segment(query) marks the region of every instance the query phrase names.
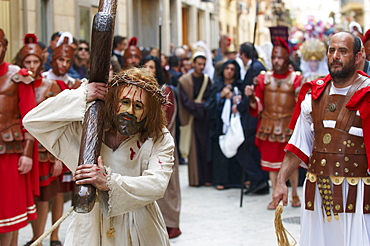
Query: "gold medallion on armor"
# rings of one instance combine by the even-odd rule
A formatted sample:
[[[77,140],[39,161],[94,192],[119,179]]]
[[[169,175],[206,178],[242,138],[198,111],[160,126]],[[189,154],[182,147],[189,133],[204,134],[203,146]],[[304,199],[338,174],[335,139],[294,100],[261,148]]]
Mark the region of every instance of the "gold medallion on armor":
[[[325,144],[329,144],[331,141],[331,135],[328,133],[326,133],[323,137],[323,143]]]
[[[330,112],[334,112],[336,109],[336,105],[333,103],[329,105],[329,108]]]

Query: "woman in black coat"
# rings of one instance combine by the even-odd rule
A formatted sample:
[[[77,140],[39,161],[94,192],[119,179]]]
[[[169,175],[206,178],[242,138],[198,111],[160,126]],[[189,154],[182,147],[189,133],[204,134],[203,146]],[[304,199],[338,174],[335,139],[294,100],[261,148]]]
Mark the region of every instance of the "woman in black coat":
[[[215,106],[213,118],[214,124],[211,135],[211,139],[213,144],[213,182],[216,189],[221,190],[233,187],[240,187],[242,175],[242,154],[239,147],[237,155],[228,159],[221,151],[219,144],[219,136],[223,134],[225,130],[224,123],[222,119],[223,110],[225,110],[224,115],[231,114],[232,106],[237,104],[241,94],[243,93],[244,88],[242,80],[240,78],[240,67],[235,60],[228,60],[223,65],[221,69],[221,76],[216,79],[214,85],[214,96]],[[228,109],[224,109],[225,103],[229,98],[231,102]],[[245,134],[241,132],[240,134]]]

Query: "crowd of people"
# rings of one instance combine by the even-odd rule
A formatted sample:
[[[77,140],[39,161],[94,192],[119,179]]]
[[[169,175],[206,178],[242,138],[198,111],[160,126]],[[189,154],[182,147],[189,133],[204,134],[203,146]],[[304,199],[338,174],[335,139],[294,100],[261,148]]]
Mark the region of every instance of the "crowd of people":
[[[4,32],[0,28],[0,98],[3,102],[1,110],[0,177],[2,186],[14,188],[1,190],[0,215],[0,246],[17,245],[17,231],[31,221],[33,236],[25,245],[29,246],[44,233],[49,209],[54,223],[62,216],[65,193],[74,192],[74,184],[91,184],[98,189],[98,204],[88,216],[75,213],[67,233],[65,245],[135,245],[169,245],[169,239],[181,235],[180,224],[181,194],[179,180],[179,164],[187,164],[189,187],[209,186],[219,190],[244,187],[246,195],[269,195],[271,183],[273,198],[266,209],[275,209],[281,199],[286,206],[288,200],[287,180],[292,189],[290,204],[294,207],[306,206],[303,210],[304,245],[329,245],[331,241],[343,246],[342,240],[352,242],[359,232],[362,236],[355,245],[367,245],[370,239],[369,226],[368,171],[367,130],[361,128],[369,119],[366,111],[370,52],[370,30],[360,37],[359,31],[335,33],[328,44],[317,38],[310,38],[294,49],[281,37],[273,38],[268,56],[250,42],[243,43],[238,47],[225,37],[220,39],[220,48],[213,53],[203,41],[173,48],[168,56],[159,53],[158,48],[139,48],[140,41],[135,36],[129,39],[118,35],[114,37],[108,85],[89,80],[90,42],[75,39],[68,31],[53,33],[48,48],[33,34],[25,34],[23,45],[11,64],[3,61],[8,43]],[[87,163],[77,166],[84,112],[96,99],[105,100],[103,146],[98,163]],[[237,124],[241,127],[242,140],[224,143]],[[50,246],[62,245],[56,228],[50,236]],[[307,175],[303,198],[298,197],[297,188]],[[343,231],[344,237],[327,237],[334,230]],[[233,148],[233,154],[226,153],[224,148]],[[350,227],[357,220],[356,233]],[[299,63],[293,56],[299,53]],[[331,223],[323,223],[322,216]]]

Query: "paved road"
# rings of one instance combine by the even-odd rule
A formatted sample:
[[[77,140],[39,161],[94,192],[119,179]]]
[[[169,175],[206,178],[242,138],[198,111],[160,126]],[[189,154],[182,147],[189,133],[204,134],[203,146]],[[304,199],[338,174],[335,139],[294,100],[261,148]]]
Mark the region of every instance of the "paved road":
[[[271,195],[244,196],[243,208],[240,208],[240,189],[231,189],[219,191],[211,187],[202,187],[196,188],[188,186],[187,175],[187,165],[180,165],[180,179],[182,190],[182,204],[180,228],[183,233],[177,238],[171,240],[171,245],[176,246],[252,246],[270,246],[277,245],[274,224],[274,211],[270,211],[265,208],[271,200]],[[286,228],[299,242],[299,220],[300,208],[292,208],[289,204],[284,209],[282,216]],[[19,231],[19,245],[21,246],[30,239],[32,234],[30,225]],[[62,223],[59,234],[61,241],[64,241],[66,229],[70,220],[68,219]],[[65,204],[65,212],[70,208],[70,201]],[[48,237],[43,244],[45,246],[49,245]],[[301,198],[302,190],[300,186],[298,191]],[[47,228],[51,226],[49,218]]]

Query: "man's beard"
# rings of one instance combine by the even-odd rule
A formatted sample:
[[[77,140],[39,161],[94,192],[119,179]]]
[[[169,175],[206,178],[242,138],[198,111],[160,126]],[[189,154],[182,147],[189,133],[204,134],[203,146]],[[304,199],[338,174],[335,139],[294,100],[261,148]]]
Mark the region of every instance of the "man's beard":
[[[283,75],[287,73],[289,69],[289,64],[286,62],[285,62],[282,64],[277,63],[273,64],[273,69],[274,73]]]
[[[137,120],[136,116],[126,113],[128,112],[124,112],[115,116],[114,123],[115,127],[120,134],[126,136],[130,136],[136,133],[141,129],[145,122],[145,118],[139,122],[137,122]]]
[[[275,64],[273,64],[273,71],[276,73],[281,73],[282,71],[282,66],[277,63]]]
[[[329,69],[331,77],[335,80],[334,81],[337,79],[342,80],[350,77],[353,73],[353,71],[356,71],[355,59],[352,59],[347,65],[343,65],[343,63],[341,62],[333,62],[329,64]],[[331,65],[336,64],[343,66],[341,67],[343,68],[339,71],[332,71]]]

